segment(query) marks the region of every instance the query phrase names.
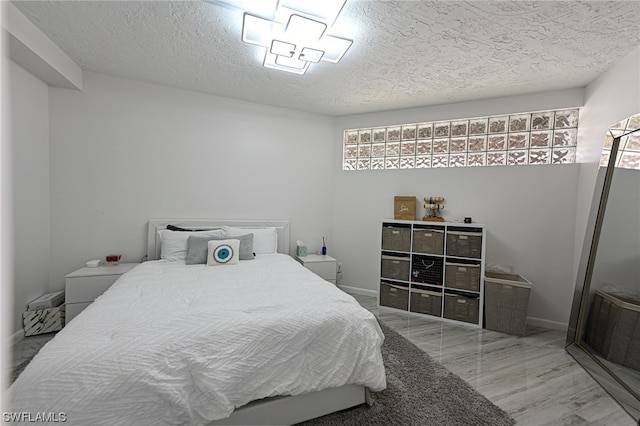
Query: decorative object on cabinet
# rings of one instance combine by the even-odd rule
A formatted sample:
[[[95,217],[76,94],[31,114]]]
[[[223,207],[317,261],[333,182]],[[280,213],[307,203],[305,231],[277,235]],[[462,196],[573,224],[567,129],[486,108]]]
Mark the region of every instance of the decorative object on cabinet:
[[[117,265],[110,265],[94,267],[83,267],[71,273],[66,276],[65,293],[66,312],[65,317],[65,323],[68,323],[105,291],[122,275],[135,267],[138,263],[122,263]]]
[[[443,222],[435,224],[426,224],[422,221],[409,221],[383,220],[380,263],[379,306],[401,310],[411,314],[427,315],[481,327],[483,317],[485,253],[486,230],[484,225]]]
[[[416,220],[416,202],[417,198],[414,196],[394,196],[394,219],[399,220]]]
[[[444,220],[441,216],[440,210],[444,209],[444,197],[439,196],[437,197],[424,197],[425,202],[424,207],[429,213],[423,217],[423,221],[427,221],[444,222]]]
[[[112,265],[118,265],[120,261],[121,257],[121,255],[119,254],[112,254],[105,256],[105,258],[106,262]]]
[[[296,255],[299,257],[303,257],[307,256],[307,247],[303,241],[299,240],[297,240],[296,245]]]

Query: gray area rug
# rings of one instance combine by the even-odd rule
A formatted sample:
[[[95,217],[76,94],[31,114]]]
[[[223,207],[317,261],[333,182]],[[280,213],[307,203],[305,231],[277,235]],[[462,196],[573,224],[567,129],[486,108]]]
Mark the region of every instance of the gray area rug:
[[[385,341],[382,347],[382,353],[386,371],[387,387],[383,392],[371,392],[373,406],[363,405],[298,424],[306,426],[378,425],[382,426],[395,425],[419,425],[423,426],[436,425],[488,425],[495,426],[516,424],[515,420],[485,397],[476,391],[466,382],[435,361],[427,354],[412,343],[381,322],[379,323],[385,335]]]
[[[30,362],[32,360],[30,359],[23,361],[17,366],[12,369],[9,379],[9,385],[11,385],[17,378]]]

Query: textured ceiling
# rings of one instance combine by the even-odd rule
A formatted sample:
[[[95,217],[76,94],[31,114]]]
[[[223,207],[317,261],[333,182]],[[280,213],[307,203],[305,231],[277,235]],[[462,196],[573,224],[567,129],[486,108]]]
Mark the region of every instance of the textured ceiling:
[[[340,35],[353,38],[355,42],[340,63],[314,63],[304,76],[262,68],[260,48],[240,42],[242,11],[202,1],[15,1],[11,2],[83,69],[153,83],[248,101],[335,116],[430,105],[585,86],[640,44],[640,1],[400,1],[349,0],[336,23]]]

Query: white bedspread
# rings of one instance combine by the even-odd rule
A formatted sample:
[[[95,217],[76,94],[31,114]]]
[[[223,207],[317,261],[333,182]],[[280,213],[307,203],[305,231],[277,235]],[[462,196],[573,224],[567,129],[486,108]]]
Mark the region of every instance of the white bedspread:
[[[276,395],[293,395],[349,384],[362,384],[377,392],[387,387],[380,349],[384,337],[374,316],[349,296],[304,268],[289,256],[274,254],[230,265],[212,267],[160,261],[143,263],[122,277],[43,348],[11,387],[11,412],[66,413],[67,424],[90,425],[118,425],[205,424],[210,420],[227,417],[233,410],[253,400]]]

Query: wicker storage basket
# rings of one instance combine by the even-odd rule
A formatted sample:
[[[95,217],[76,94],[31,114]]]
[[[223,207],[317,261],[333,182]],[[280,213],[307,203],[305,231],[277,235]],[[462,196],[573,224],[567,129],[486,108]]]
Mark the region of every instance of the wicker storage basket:
[[[449,230],[447,233],[447,255],[452,256],[470,258],[481,258],[482,252],[482,232],[468,231],[464,230]]]
[[[458,294],[449,293],[445,293],[444,316],[446,318],[471,323],[477,324],[479,317],[479,299],[476,297],[471,297]]]
[[[411,312],[427,314],[439,317],[441,316],[442,302],[442,293],[424,289],[412,288],[411,291],[411,301],[410,308]]]
[[[608,360],[640,371],[640,301],[607,293],[596,289],[590,312],[585,339],[586,343],[598,353]]]
[[[405,227],[399,226],[395,226],[384,224],[382,232],[382,250],[399,251],[409,252],[411,247],[411,230],[410,226]]]
[[[445,268],[445,287],[478,292],[480,289],[480,264],[453,263],[447,262]]]
[[[404,256],[398,255],[383,255],[381,257],[381,276],[384,278],[405,281],[409,281],[410,273],[410,259],[408,255]]]
[[[526,321],[530,293],[531,289],[531,283],[520,275],[491,272],[485,272],[485,308],[486,328],[490,330],[511,334],[525,336]]]
[[[403,310],[408,310],[409,291],[407,287],[382,281],[381,280],[380,291],[380,305]]]
[[[444,261],[442,257],[431,256],[414,254],[412,257],[412,262],[411,281],[416,283],[442,286],[443,272],[443,267]]]
[[[420,253],[442,255],[444,252],[444,230],[421,228],[416,227],[413,231],[413,242],[412,251]]]

